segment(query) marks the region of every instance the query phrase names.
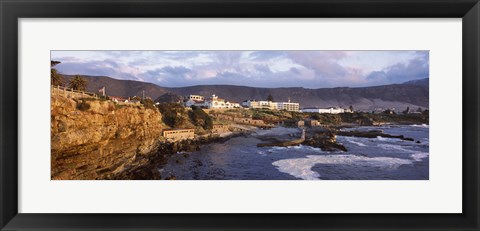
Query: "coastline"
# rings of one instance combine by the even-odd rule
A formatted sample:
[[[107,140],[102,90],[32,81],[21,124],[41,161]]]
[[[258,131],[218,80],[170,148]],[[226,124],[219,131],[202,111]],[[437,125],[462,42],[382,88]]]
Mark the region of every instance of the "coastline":
[[[174,142],[163,141],[159,141],[158,146],[155,150],[141,158],[126,166],[124,170],[116,174],[108,179],[117,180],[146,180],[144,179],[159,180],[163,178],[157,170],[158,167],[164,165],[168,159],[168,158],[177,153],[199,151],[202,145],[213,143],[223,143],[234,137],[245,136],[254,132],[259,129],[253,126],[239,125],[244,129],[240,131],[227,131],[199,136],[193,139],[182,140]]]
[[[138,179],[142,180],[149,179],[160,180],[165,179],[158,170],[158,168],[165,165],[167,161],[172,155],[184,152],[188,153],[201,150],[202,146],[213,143],[223,143],[233,138],[243,136],[248,136],[262,129],[253,126],[234,124],[236,131],[225,131],[198,136],[194,139],[177,141],[175,142],[159,141],[158,146],[155,150],[126,166],[123,171],[117,173],[109,179],[131,180]],[[336,151],[348,152],[347,148],[343,145],[337,142],[336,136],[348,136],[368,138],[377,137],[396,138],[413,142],[414,140],[403,135],[395,136],[389,134],[385,134],[381,131],[376,130],[361,132],[354,130],[350,132],[341,131],[341,129],[348,128],[383,127],[384,126],[425,126],[425,124],[410,124],[406,125],[402,124],[365,125],[364,125],[344,123],[344,124],[331,126],[308,128],[306,134],[306,138],[300,144],[292,143],[288,146],[305,145],[331,152]],[[290,137],[295,135],[289,134]],[[284,140],[283,142],[290,143]]]
[[[163,180],[256,180],[266,179],[275,180],[306,179],[303,173],[311,176],[319,174],[314,179],[428,179],[428,132],[428,128],[422,126],[420,130],[411,126],[389,126],[381,127],[360,126],[359,130],[382,130],[387,134],[395,135],[404,134],[422,142],[418,143],[393,137],[389,138],[377,137],[335,136],[335,142],[349,150],[341,150],[337,148],[326,149],[319,146],[306,144],[287,146],[257,147],[258,142],[271,142],[275,140],[290,140],[298,138],[300,133],[298,128],[279,127],[264,131],[260,130],[250,135],[227,140],[223,143],[213,142],[192,153],[182,152],[171,156],[158,168]],[[307,140],[313,138],[306,136]],[[329,137],[325,135],[325,140]]]

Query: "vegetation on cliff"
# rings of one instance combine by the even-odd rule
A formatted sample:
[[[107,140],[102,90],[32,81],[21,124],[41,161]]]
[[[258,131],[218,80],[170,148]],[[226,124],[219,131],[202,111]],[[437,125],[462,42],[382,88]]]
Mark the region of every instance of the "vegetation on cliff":
[[[58,61],[51,61],[51,85],[56,86],[60,85],[61,87],[63,84],[63,80],[64,82],[63,76],[56,70],[55,66],[61,62]]]
[[[69,81],[69,83],[68,87],[75,90],[82,91],[86,91],[86,88],[88,84],[88,81],[84,78],[79,75],[76,75],[74,78]]]
[[[161,103],[157,106],[163,116],[163,122],[167,125],[173,128],[195,128],[197,129],[196,133],[205,133],[205,130],[211,130],[213,127],[213,118],[207,114],[204,110],[199,107],[193,106],[190,108],[185,108],[182,104],[178,103]]]
[[[213,119],[201,108],[193,105],[191,108],[193,110],[189,111],[189,116],[191,120],[191,121],[194,125],[199,126],[206,130],[209,130],[213,128]]]
[[[193,124],[189,121],[189,117],[187,111],[187,110],[182,104],[178,103],[162,103],[158,105],[158,108],[162,115],[162,119],[165,124],[173,128],[194,128]]]

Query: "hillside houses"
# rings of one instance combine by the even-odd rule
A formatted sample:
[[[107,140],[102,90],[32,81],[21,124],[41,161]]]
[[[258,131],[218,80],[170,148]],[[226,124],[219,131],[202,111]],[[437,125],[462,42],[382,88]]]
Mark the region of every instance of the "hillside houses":
[[[303,112],[307,112],[325,114],[335,114],[345,113],[349,113],[353,112],[349,109],[345,109],[338,107],[330,107],[328,108],[304,108],[300,111]]]
[[[239,108],[241,107],[239,103],[231,102],[228,101],[224,99],[220,98],[214,94],[209,98],[205,99],[203,96],[197,95],[189,95],[186,100],[185,105],[186,107],[190,107],[194,105],[200,107],[210,109],[226,109]]]
[[[242,106],[249,108],[256,109],[263,109],[278,110],[295,111],[299,111],[299,107],[300,107],[299,103],[294,103],[289,100],[287,101],[289,102],[281,102],[265,101],[247,100],[242,103]]]
[[[115,96],[109,96],[109,98],[113,101],[118,103],[119,102],[127,103],[131,101],[130,100],[126,98]]]
[[[194,105],[200,107],[204,107],[205,103],[204,97],[199,95],[189,95],[189,96],[185,102],[185,106],[188,107],[190,107]]]
[[[205,102],[204,104],[206,108],[210,109],[214,109],[233,108],[240,108],[240,104],[238,103],[231,102],[227,101],[224,99],[220,98],[214,94],[209,99],[205,100]]]

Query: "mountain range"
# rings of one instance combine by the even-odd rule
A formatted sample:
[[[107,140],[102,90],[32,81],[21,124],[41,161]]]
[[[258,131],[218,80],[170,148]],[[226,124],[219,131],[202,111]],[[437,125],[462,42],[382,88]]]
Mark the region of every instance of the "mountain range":
[[[301,108],[312,107],[324,108],[337,106],[346,108],[352,105],[355,110],[379,110],[389,108],[394,108],[397,110],[404,110],[408,107],[413,108],[429,108],[429,78],[405,82],[406,83],[366,87],[343,87],[311,89],[299,87],[273,88],[261,88],[244,86],[224,85],[202,85],[172,88],[159,86],[152,83],[128,80],[121,80],[103,76],[81,76],[88,80],[87,91],[96,92],[105,85],[107,95],[125,97],[146,95],[157,101],[176,101],[191,94],[202,95],[207,97],[213,94],[232,102],[236,102],[240,103],[245,100],[265,100],[269,95],[273,95],[274,101],[284,101],[299,102]],[[65,75],[66,82],[73,77]]]

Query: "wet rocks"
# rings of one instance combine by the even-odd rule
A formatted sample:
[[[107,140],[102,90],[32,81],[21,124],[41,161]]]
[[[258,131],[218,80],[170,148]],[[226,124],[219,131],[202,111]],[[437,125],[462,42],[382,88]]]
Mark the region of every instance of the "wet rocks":
[[[233,137],[245,135],[242,133],[238,133],[228,137],[212,136],[206,136],[195,139],[191,139],[174,142],[166,142],[168,141],[159,142],[157,151],[152,153],[143,161],[138,160],[124,167],[123,171],[111,177],[111,179],[122,179],[124,180],[129,179],[133,180],[140,179],[144,180],[147,179],[163,179],[172,180],[176,179],[175,176],[161,176],[161,173],[157,170],[158,166],[164,165],[169,157],[177,153],[187,152],[182,154],[185,159],[190,155],[188,152],[199,151],[201,145],[215,142],[220,143],[224,142]],[[184,161],[177,158],[176,163],[180,164]]]
[[[305,145],[311,146],[313,147],[320,148],[325,151],[347,151],[347,149],[343,145],[336,142],[336,136],[334,132],[329,130],[325,131],[318,131],[313,133],[309,133],[309,135],[307,135],[306,140],[302,143]]]

